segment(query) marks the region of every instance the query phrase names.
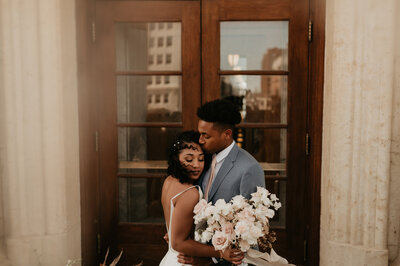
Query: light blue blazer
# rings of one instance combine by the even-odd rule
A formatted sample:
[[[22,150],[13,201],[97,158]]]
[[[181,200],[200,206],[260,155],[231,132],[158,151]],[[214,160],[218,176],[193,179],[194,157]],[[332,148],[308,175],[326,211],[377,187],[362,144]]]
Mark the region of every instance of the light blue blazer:
[[[235,144],[223,162],[214,180],[208,196],[208,201],[212,201],[213,205],[218,199],[223,199],[228,203],[235,195],[241,195],[246,198],[250,198],[252,193],[256,191],[258,186],[265,187],[265,183],[264,172],[262,168],[255,158],[246,151],[242,149]],[[208,182],[203,182],[203,179],[207,179],[210,171],[206,171],[201,178],[200,182],[203,192],[205,192],[205,184]]]

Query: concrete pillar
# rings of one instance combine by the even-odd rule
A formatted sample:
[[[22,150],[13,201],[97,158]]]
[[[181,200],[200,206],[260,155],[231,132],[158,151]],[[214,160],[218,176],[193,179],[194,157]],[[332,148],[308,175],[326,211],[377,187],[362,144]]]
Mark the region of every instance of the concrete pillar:
[[[395,44],[396,0],[390,0],[383,2],[375,0],[326,0],[326,23],[325,80],[324,95],[321,206],[321,250],[320,259],[321,265],[388,265],[388,242],[389,194],[391,158],[394,84],[395,69],[394,58],[396,49]]]
[[[77,93],[75,11],[75,1],[51,0],[0,0],[0,8],[1,82],[1,110],[3,122],[0,126],[1,136],[1,156],[2,161],[1,176],[2,188],[3,232],[6,255],[12,265],[66,265],[69,259],[80,259],[80,216]]]

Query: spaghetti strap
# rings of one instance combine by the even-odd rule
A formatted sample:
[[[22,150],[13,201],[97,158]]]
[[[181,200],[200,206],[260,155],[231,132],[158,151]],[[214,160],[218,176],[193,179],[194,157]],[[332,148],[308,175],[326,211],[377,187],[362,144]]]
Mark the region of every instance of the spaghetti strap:
[[[173,200],[175,199],[188,190],[194,188],[192,187],[196,187],[198,188],[199,196],[199,201],[203,198],[203,194],[201,189],[200,186],[196,185],[195,186],[191,186],[185,189],[177,194],[171,198],[170,203],[170,214],[169,223],[168,225],[166,224],[169,241],[168,242],[168,251],[166,255],[164,257],[160,264],[160,266],[181,266],[186,265],[190,266],[188,264],[184,264],[178,263],[178,252],[173,249],[172,246],[172,242],[173,240],[171,236],[171,230],[172,220],[174,208]]]
[[[170,215],[168,227],[166,224],[169,241],[169,249],[172,249],[171,244],[172,241],[171,236],[171,230],[170,230],[172,222],[172,218],[174,207],[173,200],[185,192],[192,188],[197,187],[197,188],[199,192],[199,201],[202,199],[203,195],[200,186],[197,185],[193,186],[192,186],[180,192],[171,198],[170,203]]]
[[[199,192],[200,198],[201,200],[202,196],[202,195],[200,187],[197,185],[193,185],[195,186],[192,186],[188,188],[187,188],[174,196],[174,197],[171,198],[171,204],[173,199],[174,201],[174,199],[182,194],[188,190],[192,188],[197,187]]]

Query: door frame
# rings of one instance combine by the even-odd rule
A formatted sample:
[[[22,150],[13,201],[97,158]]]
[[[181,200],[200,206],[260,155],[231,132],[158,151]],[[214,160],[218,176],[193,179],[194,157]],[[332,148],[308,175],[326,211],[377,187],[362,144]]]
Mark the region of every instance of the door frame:
[[[97,265],[101,259],[98,250],[99,240],[99,216],[100,202],[98,172],[98,154],[96,145],[98,126],[98,120],[96,112],[95,91],[95,74],[93,70],[95,31],[95,12],[96,0],[76,0],[76,23],[77,45],[79,128],[80,183],[81,201],[81,248],[83,265]],[[322,125],[323,106],[324,66],[325,36],[325,14],[326,0],[310,0],[309,18],[312,23],[312,39],[309,43],[309,64],[307,122],[307,126],[309,137],[309,154],[306,159],[307,182],[306,200],[309,204],[307,216],[307,241],[304,252],[307,257],[307,265],[319,265],[319,259],[321,190]]]

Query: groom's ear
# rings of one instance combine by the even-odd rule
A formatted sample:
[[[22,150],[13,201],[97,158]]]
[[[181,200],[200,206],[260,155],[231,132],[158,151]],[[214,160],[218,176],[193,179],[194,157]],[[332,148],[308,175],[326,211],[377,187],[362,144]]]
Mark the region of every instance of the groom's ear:
[[[232,138],[233,137],[233,133],[232,129],[229,128],[224,131],[224,132],[227,138]]]

